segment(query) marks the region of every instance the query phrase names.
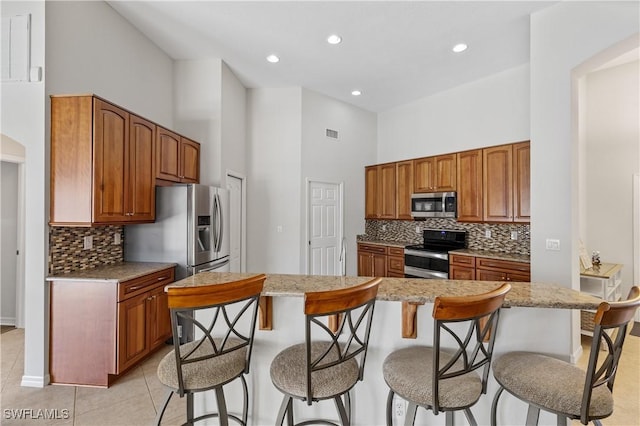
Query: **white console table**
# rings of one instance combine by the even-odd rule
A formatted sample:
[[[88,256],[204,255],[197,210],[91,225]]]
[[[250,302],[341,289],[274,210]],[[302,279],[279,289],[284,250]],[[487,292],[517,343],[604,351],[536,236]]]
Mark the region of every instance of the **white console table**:
[[[600,298],[607,301],[617,301],[621,299],[621,288],[622,280],[621,278],[622,264],[608,263],[603,263],[588,269],[581,268],[580,273],[580,279],[581,291]],[[581,311],[581,328],[583,334],[592,335],[593,325],[594,311]]]

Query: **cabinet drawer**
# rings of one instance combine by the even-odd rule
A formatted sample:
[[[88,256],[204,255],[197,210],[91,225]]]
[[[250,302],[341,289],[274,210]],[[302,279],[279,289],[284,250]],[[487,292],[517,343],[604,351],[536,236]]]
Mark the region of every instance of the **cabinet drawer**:
[[[464,266],[468,267],[475,268],[476,264],[476,258],[472,256],[460,255],[451,254],[450,259],[450,264],[453,265]]]
[[[391,256],[397,256],[404,257],[404,248],[398,247],[388,247],[388,254]]]
[[[522,262],[508,261],[492,259],[484,258],[476,258],[476,269],[498,270],[511,271],[519,273],[523,273],[530,274],[530,264]]]
[[[366,244],[358,244],[358,250],[363,251],[372,252],[370,253],[386,254],[387,252],[387,247],[385,246]]]
[[[130,280],[119,283],[118,290],[118,300],[119,302],[143,293],[158,285],[168,284],[174,281],[174,268],[162,270],[154,273]]]

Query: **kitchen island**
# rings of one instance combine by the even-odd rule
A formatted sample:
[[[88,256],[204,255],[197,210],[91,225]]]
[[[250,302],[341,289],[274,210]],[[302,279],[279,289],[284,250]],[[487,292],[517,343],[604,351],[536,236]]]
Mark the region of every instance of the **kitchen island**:
[[[444,280],[429,280],[402,278],[382,278],[376,304],[364,381],[356,386],[352,396],[355,425],[383,425],[388,389],[382,377],[382,363],[389,353],[401,347],[432,344],[431,308],[416,309],[412,321],[422,329],[415,340],[403,339],[400,331],[405,325],[401,302],[408,302],[416,305],[432,303],[436,296],[460,296],[485,292],[498,287],[503,282]],[[282,396],[271,383],[269,369],[271,361],[279,351],[294,343],[304,341],[304,329],[303,296],[305,292],[350,287],[371,279],[366,277],[347,277],[267,274],[261,306],[261,329],[257,331],[251,369],[248,379],[250,388],[250,424],[273,424]],[[580,355],[568,353],[569,337],[555,336],[548,332],[560,321],[571,321],[571,310],[595,309],[600,302],[598,298],[553,284],[514,282],[505,302],[497,332],[495,355],[514,350],[532,350],[554,354],[563,359],[573,359]],[[250,273],[215,273],[204,272],[166,286],[193,286],[221,283],[254,275]],[[500,405],[498,417],[499,424],[523,424],[526,416],[526,406],[516,400],[505,395]],[[309,407],[296,400],[296,411],[301,420],[321,416],[336,418],[335,408],[331,400]],[[489,424],[491,399],[498,386],[492,377],[489,382],[488,391],[472,409],[479,424]],[[233,384],[225,389],[231,413],[240,410],[240,387]],[[215,411],[215,397],[204,394],[196,395],[196,411]],[[437,416],[419,409],[416,424],[444,424],[444,416]],[[541,413],[541,423],[555,422],[555,418],[545,419]],[[456,421],[466,425],[466,420],[456,414]],[[395,424],[402,424],[402,416],[397,416]]]

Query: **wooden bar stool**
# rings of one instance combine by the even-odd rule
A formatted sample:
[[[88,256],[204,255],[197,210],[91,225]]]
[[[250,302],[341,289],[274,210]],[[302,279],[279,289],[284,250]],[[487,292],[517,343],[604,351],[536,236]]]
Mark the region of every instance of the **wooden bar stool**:
[[[294,425],[293,398],[304,401],[310,406],[313,402],[329,399],[334,399],[342,426],[348,426],[351,421],[349,392],[357,382],[362,380],[374,307],[380,278],[376,278],[363,284],[349,288],[305,294],[304,310],[306,319],[305,336],[305,343],[288,347],[279,353],[272,362],[270,372],[273,384],[284,396],[275,425],[282,425],[286,414],[289,426]],[[335,334],[322,320],[338,314],[338,326]],[[297,424],[337,424],[327,420],[309,420]]]
[[[499,318],[499,312],[505,297],[511,288],[510,284],[505,283],[501,287],[484,294],[460,297],[436,297],[433,308],[434,328],[433,347],[413,346],[395,351],[388,355],[383,364],[383,376],[390,389],[388,394],[386,416],[388,426],[393,424],[392,408],[394,395],[398,395],[409,402],[405,420],[406,426],[414,423],[418,405],[437,414],[445,411],[445,420],[447,425],[453,425],[453,412],[462,410],[471,426],[477,424],[470,409],[486,391],[486,387]],[[455,346],[448,348],[443,347],[443,340]],[[466,329],[465,333],[456,333],[455,329]],[[478,374],[478,369],[482,369],[482,375]]]
[[[168,353],[159,363],[157,374],[160,381],[169,388],[166,398],[156,418],[156,425],[159,425],[172,395],[187,396],[187,424],[213,417],[219,417],[221,425],[228,426],[228,420],[232,419],[242,425],[246,426],[248,410],[248,393],[246,381],[244,377],[249,371],[257,314],[259,297],[266,277],[262,274],[245,279],[226,283],[191,287],[169,287],[168,292],[168,302],[174,336],[178,336],[178,318],[183,327],[194,325],[197,339],[181,346],[178,338],[174,337],[174,350]],[[243,412],[241,418],[227,412],[223,386],[238,378],[241,379],[244,391]],[[215,389],[218,413],[209,413],[194,418],[193,393]]]
[[[498,401],[504,390],[521,400],[529,404],[526,425],[534,425],[538,423],[540,409],[557,414],[557,425],[565,425],[568,419],[575,419],[586,425],[592,420],[597,426],[601,424],[600,419],[610,416],[613,411],[614,403],[612,394],[615,377],[628,325],[632,320],[640,304],[640,287],[633,286],[626,301],[616,302],[602,302],[599,306],[594,319],[595,325],[587,370],[585,371],[567,362],[541,354],[526,352],[513,352],[504,354],[493,362],[493,373],[500,387],[495,396],[492,405],[491,424],[495,426]],[[602,354],[606,354],[601,362],[597,360]],[[605,345],[605,351],[601,350],[602,341]]]

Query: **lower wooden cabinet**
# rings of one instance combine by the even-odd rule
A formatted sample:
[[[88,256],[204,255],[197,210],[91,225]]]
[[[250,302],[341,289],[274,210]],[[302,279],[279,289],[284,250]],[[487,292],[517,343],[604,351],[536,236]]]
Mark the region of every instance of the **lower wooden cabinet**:
[[[50,343],[50,374],[52,383],[108,387],[113,379],[133,366],[164,344],[171,335],[170,316],[164,287],[174,281],[174,268],[168,268],[135,279],[119,282],[104,280],[51,280]]]
[[[525,262],[521,262],[479,257],[452,254],[450,257],[450,269],[449,278],[459,280],[498,281],[511,281],[530,282],[530,264]]]
[[[358,276],[385,277],[387,272],[387,247],[385,246],[368,244],[358,244]]]
[[[399,247],[392,247],[390,246],[386,248],[388,253],[387,258],[387,277],[391,277],[404,278],[404,249]]]

